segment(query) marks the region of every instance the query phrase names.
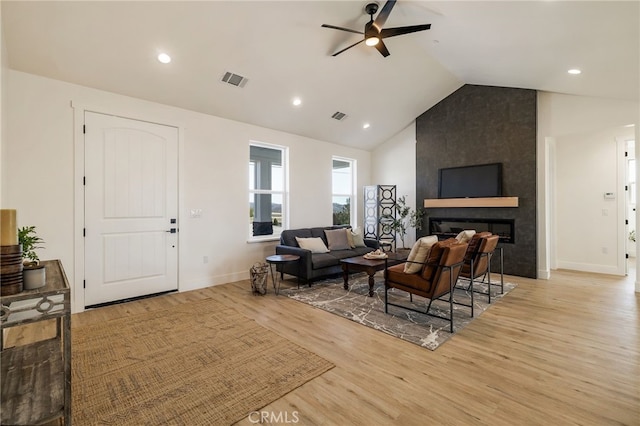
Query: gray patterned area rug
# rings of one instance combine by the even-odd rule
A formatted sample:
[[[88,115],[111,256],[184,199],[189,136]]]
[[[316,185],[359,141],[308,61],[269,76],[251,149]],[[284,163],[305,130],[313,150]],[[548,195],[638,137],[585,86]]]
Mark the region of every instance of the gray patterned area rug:
[[[349,277],[349,290],[344,290],[342,277],[314,282],[311,287],[281,289],[280,293],[299,301],[429,349],[434,350],[451,337],[448,321],[395,307],[389,305],[389,314],[384,313],[384,279],[382,271],[375,274],[374,297],[368,297],[368,276],[363,273],[354,274]],[[492,304],[488,304],[486,295],[474,293],[474,319],[505,295],[517,286],[513,283],[504,282],[504,294],[500,293],[499,283],[492,279]],[[408,293],[392,288],[388,293],[390,302],[425,311],[429,300],[415,295],[410,303]],[[469,307],[454,304],[454,332],[459,331],[472,321]],[[446,299],[433,301],[430,312],[443,316],[448,316],[449,303]],[[470,304],[470,293],[463,288],[457,288],[454,293],[454,301],[466,304]],[[476,291],[487,291],[487,284],[473,283]],[[467,286],[466,281],[459,281],[459,285]]]

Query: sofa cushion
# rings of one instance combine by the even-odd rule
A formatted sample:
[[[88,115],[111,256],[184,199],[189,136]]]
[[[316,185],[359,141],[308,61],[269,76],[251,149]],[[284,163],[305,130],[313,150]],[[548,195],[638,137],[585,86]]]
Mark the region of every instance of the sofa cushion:
[[[353,236],[353,233],[351,229],[347,229],[346,236],[347,234],[347,238],[350,248],[356,248]]]
[[[295,237],[298,244],[302,249],[310,250],[313,253],[325,253],[329,252],[329,251],[324,243],[321,238],[314,237],[310,238],[305,238]]]
[[[311,229],[310,227],[311,235],[312,237],[321,238],[325,244],[327,246],[327,242],[325,233],[325,229],[332,229],[329,227],[312,227]]]
[[[402,285],[395,285],[393,286],[402,289],[404,287],[410,289],[416,289],[424,292],[428,292],[431,286],[431,282],[425,279],[419,274],[408,274],[404,272],[404,264],[399,264],[387,268],[386,272],[387,276],[386,280]]]
[[[433,245],[438,242],[437,236],[433,235],[432,236],[428,236],[418,239],[412,248],[410,252],[404,267],[404,272],[410,274],[414,274],[419,272],[423,269],[423,265],[426,260],[430,250]]]
[[[334,256],[333,253],[315,253],[311,255],[312,269],[315,270],[333,266],[339,265],[339,259]]]
[[[338,250],[347,250],[351,248],[348,241],[347,237],[347,233],[351,232],[347,229],[337,229],[333,230],[325,230],[325,233],[328,245],[328,249],[331,251]]]
[[[354,243],[355,248],[359,247],[367,247],[364,241],[364,236],[363,238],[362,230],[358,228],[357,228],[353,230],[352,231],[352,236]]]
[[[347,249],[343,250],[340,250],[330,251],[330,254],[339,260],[358,256],[354,250],[355,249]]]
[[[299,247],[295,237],[308,238],[312,237],[310,228],[302,228],[300,229],[286,230],[282,231],[281,236],[281,243],[286,246]]]

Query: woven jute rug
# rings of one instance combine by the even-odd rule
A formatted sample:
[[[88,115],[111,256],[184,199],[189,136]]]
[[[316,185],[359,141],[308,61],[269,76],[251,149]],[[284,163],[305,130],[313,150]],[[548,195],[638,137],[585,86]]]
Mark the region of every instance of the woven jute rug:
[[[200,301],[72,329],[72,415],[74,425],[228,425],[244,418],[333,367],[328,361],[261,326],[233,309],[211,299]]]
[[[435,317],[391,306],[387,315],[384,311],[384,277],[382,271],[375,274],[374,296],[369,297],[368,275],[363,273],[351,275],[349,279],[349,290],[344,290],[342,277],[328,279],[313,283],[311,287],[289,288],[280,291],[291,298],[418,345],[433,350],[453,336],[449,331],[449,322]],[[504,283],[504,294],[501,294],[499,285],[492,277],[492,303],[488,304],[487,295],[474,294],[474,317],[470,317],[470,307],[454,305],[454,333],[461,330],[515,287],[514,283]],[[408,293],[392,288],[388,293],[390,302],[425,311],[429,300],[416,296],[410,302]],[[430,312],[443,316],[449,316],[448,296],[446,301],[438,300],[433,302]],[[470,293],[463,288],[454,290],[454,301],[469,305],[471,301]],[[488,284],[475,282],[474,287],[477,291],[488,292]]]

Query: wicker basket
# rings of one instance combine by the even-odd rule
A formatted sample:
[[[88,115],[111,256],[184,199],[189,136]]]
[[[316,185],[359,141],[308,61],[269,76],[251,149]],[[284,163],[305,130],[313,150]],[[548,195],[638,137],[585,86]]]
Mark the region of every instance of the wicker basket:
[[[252,291],[254,295],[265,295],[267,292],[269,269],[269,265],[261,262],[256,262],[250,269],[250,275],[251,285]]]

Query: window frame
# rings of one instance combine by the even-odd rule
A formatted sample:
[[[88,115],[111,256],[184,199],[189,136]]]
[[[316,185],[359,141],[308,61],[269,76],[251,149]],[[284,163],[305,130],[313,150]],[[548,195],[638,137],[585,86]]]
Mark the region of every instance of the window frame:
[[[281,232],[289,228],[289,149],[285,146],[251,140],[249,141],[248,170],[248,187],[249,203],[251,203],[254,196],[261,194],[269,194],[273,196],[281,196],[282,200],[281,209],[282,219],[279,232],[266,235],[261,235],[255,236],[253,233],[253,221],[250,222],[250,227],[248,231],[248,242],[279,241]],[[251,163],[257,164],[252,161],[251,152],[251,147],[254,147],[280,151],[281,156],[282,180],[282,190],[266,189],[255,189],[255,179],[251,183]],[[254,177],[258,168],[254,166]],[[271,188],[274,186],[272,181]]]
[[[332,217],[333,215],[333,203],[334,197],[348,197],[350,201],[350,221],[349,225],[355,229],[357,226],[357,192],[356,188],[357,182],[357,161],[356,159],[333,155],[331,163],[332,189],[331,203],[332,207]],[[334,162],[336,161],[345,162],[350,164],[351,173],[350,174],[350,193],[341,193],[335,192],[334,171]],[[331,222],[333,224],[333,216]]]

